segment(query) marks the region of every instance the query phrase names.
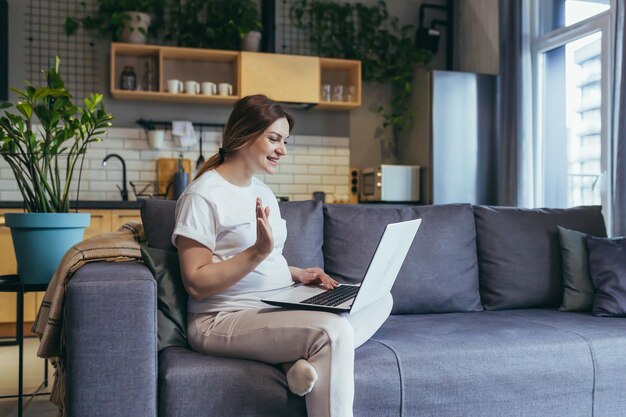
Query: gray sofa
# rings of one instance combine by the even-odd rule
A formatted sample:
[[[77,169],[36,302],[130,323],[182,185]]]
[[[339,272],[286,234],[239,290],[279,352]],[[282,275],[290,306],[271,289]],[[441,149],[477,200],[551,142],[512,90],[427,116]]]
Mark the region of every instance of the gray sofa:
[[[281,213],[287,221],[289,235],[284,255],[292,266],[319,266],[346,283],[360,280],[386,222],[422,217],[422,224],[392,291],[395,303],[392,315],[374,337],[355,352],[355,416],[535,416],[626,416],[626,320],[594,317],[588,313],[558,312],[562,291],[557,225],[600,236],[607,234],[599,206],[558,210],[532,210],[464,205],[418,206],[323,205],[310,201],[281,203]],[[69,416],[223,416],[305,417],[304,399],[290,394],[283,375],[277,368],[256,362],[204,356],[182,347],[171,347],[157,353],[157,289],[150,271],[142,264],[96,263],[82,267],[69,283],[66,296],[67,398]],[[174,203],[154,200],[143,205],[142,216],[150,246],[173,250],[169,241],[174,221]]]

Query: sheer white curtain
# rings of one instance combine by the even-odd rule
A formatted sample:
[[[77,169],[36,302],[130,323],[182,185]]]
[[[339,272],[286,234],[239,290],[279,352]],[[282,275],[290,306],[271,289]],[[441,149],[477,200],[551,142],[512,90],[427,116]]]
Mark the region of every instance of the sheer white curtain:
[[[613,118],[613,150],[614,173],[613,196],[613,236],[626,236],[626,77],[626,39],[625,23],[626,7],[623,1],[615,1],[615,9],[616,23],[615,32],[615,62]]]
[[[522,207],[534,207],[534,159],[532,109],[532,64],[530,38],[531,34],[530,13],[530,0],[499,0],[500,38],[500,84],[499,117],[500,121],[498,155],[498,204]]]

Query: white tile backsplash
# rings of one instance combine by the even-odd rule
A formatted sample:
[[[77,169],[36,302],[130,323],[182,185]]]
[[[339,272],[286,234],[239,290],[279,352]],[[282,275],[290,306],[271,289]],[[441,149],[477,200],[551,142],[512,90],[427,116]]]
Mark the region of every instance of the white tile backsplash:
[[[325,191],[326,201],[331,203],[335,198],[346,201],[349,191],[349,138],[300,135],[293,135],[288,140],[287,155],[281,158],[278,173],[274,175],[256,175],[263,181],[279,196],[287,196],[291,200],[310,200],[312,191]],[[170,131],[166,131],[164,146],[161,150],[153,150],[149,148],[145,131],[138,128],[110,128],[102,141],[91,145],[85,157],[80,194],[80,200],[120,200],[120,194],[115,185],[121,185],[122,173],[120,161],[112,157],[105,168],[101,163],[103,158],[110,153],[116,153],[123,157],[126,163],[128,181],[156,181],[156,159],[161,158],[177,158],[182,151],[185,158],[191,160],[194,171],[199,154],[199,146],[184,150],[177,147],[172,139]],[[17,188],[13,173],[6,162],[0,157],[0,201],[21,201],[22,197]],[[205,160],[215,154],[221,143],[221,132],[205,131],[203,135],[203,155]],[[75,198],[78,171],[75,171],[71,195]],[[135,199],[130,184],[127,184],[131,201]]]

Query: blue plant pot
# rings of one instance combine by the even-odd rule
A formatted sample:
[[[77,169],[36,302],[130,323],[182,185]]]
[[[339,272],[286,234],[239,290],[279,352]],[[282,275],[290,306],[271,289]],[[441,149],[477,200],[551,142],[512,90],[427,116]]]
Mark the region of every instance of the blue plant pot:
[[[90,213],[5,213],[6,226],[10,227],[17,262],[18,274],[22,283],[48,283],[51,279],[66,251],[79,242],[83,240],[85,228],[89,226],[90,220]]]

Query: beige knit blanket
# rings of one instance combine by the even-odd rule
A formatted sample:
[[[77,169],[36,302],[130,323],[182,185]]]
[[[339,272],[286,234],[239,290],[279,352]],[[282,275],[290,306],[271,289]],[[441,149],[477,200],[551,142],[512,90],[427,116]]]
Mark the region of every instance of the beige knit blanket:
[[[37,355],[42,358],[49,359],[55,370],[50,400],[59,407],[59,416],[63,416],[65,412],[65,392],[63,320],[64,314],[64,297],[67,285],[75,272],[85,264],[98,261],[119,262],[142,261],[140,246],[146,243],[143,226],[136,222],[128,222],[115,232],[98,234],[77,244],[66,252],[48,287],[32,328],[33,332],[40,337],[40,345]]]

